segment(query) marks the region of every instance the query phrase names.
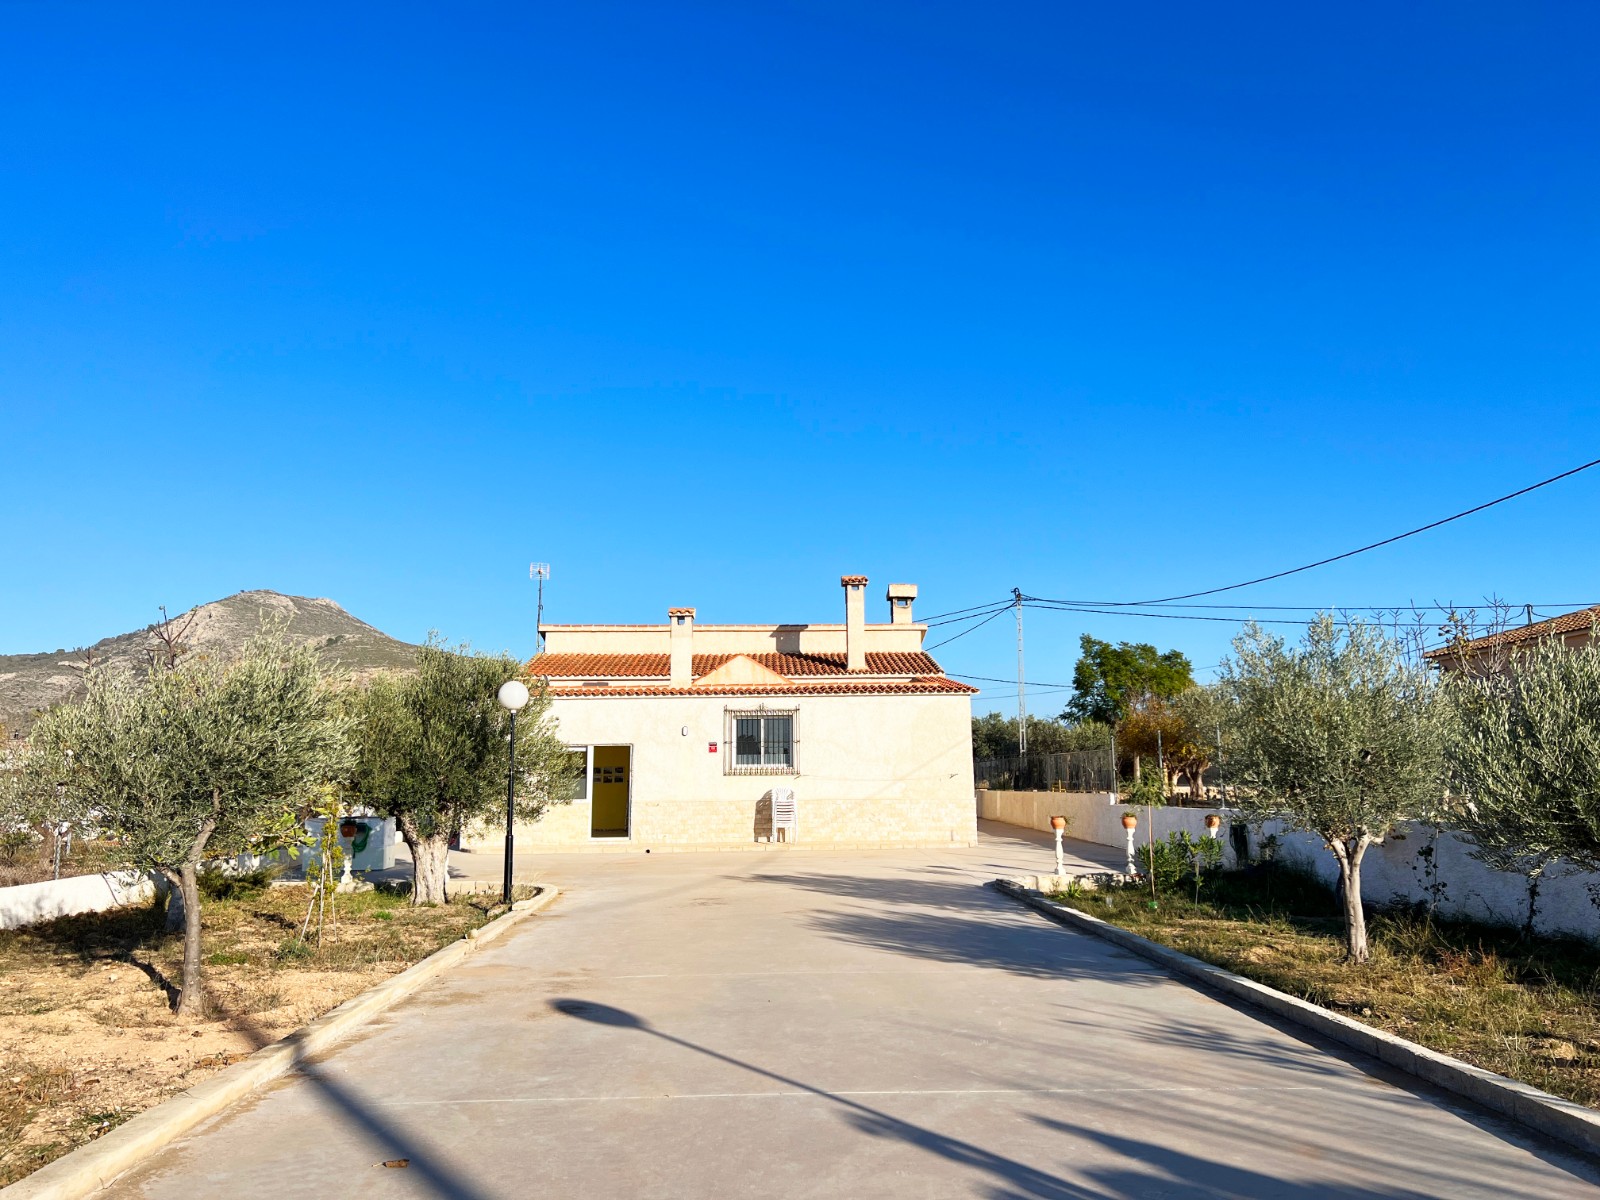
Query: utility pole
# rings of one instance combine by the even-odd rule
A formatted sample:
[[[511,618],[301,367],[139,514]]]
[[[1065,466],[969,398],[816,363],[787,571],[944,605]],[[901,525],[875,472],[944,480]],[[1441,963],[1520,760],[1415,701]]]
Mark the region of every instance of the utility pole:
[[[1023,625],[1023,598],[1019,588],[1014,587],[1013,591],[1017,632],[1017,675],[1019,755],[1026,757],[1027,749],[1027,716],[1025,702]]]
[[[543,584],[550,576],[550,567],[548,563],[532,563],[530,567],[530,578],[537,582],[536,634],[538,641],[539,652],[544,652],[545,640],[542,631],[542,611],[543,605],[542,598]]]

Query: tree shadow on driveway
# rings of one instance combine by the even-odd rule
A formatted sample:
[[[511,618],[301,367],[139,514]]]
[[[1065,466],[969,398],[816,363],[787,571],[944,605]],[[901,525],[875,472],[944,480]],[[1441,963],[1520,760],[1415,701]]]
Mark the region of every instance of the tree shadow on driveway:
[[[1165,973],[1136,956],[1085,935],[1071,935],[1031,915],[995,893],[973,883],[823,874],[760,874],[753,881],[817,892],[842,899],[844,904],[816,909],[806,919],[808,926],[826,935],[858,946],[924,960],[1000,970],[1031,978],[1066,980],[1080,979],[1145,988],[1169,982]]]

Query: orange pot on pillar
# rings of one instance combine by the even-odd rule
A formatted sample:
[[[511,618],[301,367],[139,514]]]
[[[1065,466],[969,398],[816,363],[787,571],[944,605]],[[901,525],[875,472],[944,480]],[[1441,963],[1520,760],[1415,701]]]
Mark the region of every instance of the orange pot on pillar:
[[[1064,830],[1067,826],[1067,820],[1065,816],[1061,815],[1054,815],[1050,817],[1050,825],[1053,830]]]
[[[1127,812],[1122,815],[1121,821],[1124,828],[1130,830],[1137,828],[1138,819],[1135,813]]]

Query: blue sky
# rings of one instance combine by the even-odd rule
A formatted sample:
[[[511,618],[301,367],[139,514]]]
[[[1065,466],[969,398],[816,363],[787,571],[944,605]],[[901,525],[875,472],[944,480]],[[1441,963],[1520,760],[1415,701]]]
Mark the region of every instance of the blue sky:
[[[551,561],[550,620],[649,621],[686,602],[709,621],[841,619],[840,573],[890,580],[917,581],[928,614],[1007,595],[1131,600],[1216,586],[1349,549],[1598,457],[1600,113],[1592,62],[1600,9],[1583,5],[628,5],[143,7],[38,3],[0,12],[0,494],[8,517],[0,600],[0,653],[72,646],[247,587],[328,596],[394,635],[419,640],[431,626],[486,647],[533,648],[532,559]],[[1262,605],[1600,601],[1592,527],[1600,499],[1600,469],[1430,535],[1226,599]],[[1029,612],[1029,676],[1069,679],[1079,633],[1154,640],[1210,665],[1227,649],[1226,624]],[[940,652],[953,672],[1011,675],[1014,629],[1002,618]]]

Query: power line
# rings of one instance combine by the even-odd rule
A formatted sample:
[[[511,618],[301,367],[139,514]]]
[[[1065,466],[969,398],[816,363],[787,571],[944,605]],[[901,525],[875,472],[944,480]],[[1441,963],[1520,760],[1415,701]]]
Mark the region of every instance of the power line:
[[[1235,625],[1243,623],[1239,617],[1216,616],[1188,613],[1149,612],[1126,609],[1113,609],[1033,603],[1026,606],[1052,611],[1125,617],[1213,622]],[[1303,627],[1309,622],[1301,619],[1277,618],[1255,618],[1255,624]],[[1336,620],[1334,624],[1343,625],[1352,624],[1347,620]]]
[[[975,611],[970,612],[968,616],[952,617],[942,620],[935,620],[922,622],[928,629],[973,620],[995,611],[1002,610],[1013,605],[1014,601],[1009,599],[1003,602],[988,606],[981,606]]]
[[[1361,554],[1431,530],[1519,497],[1599,465],[1600,459],[1596,459],[1492,500],[1416,528],[1349,551],[1300,566],[1231,585],[1130,604],[1158,604],[1191,599],[1239,589],[1299,573]]]
[[[950,677],[986,682],[1014,684],[1015,680],[996,677],[988,677],[952,672],[946,672]],[[1071,689],[1077,685],[1071,684],[1034,681],[1025,681],[1028,687],[1041,689],[1064,688]]]
[[[989,614],[972,626],[932,646],[924,647],[924,651],[930,651],[950,643],[963,637],[981,627],[1009,610],[1013,606],[1009,603]]]
[[[961,614],[972,613],[994,607],[993,603],[977,605],[940,614],[924,617],[920,623],[931,625],[948,623],[943,619],[957,617]],[[999,603],[1008,604],[1012,601],[1008,599]]]

